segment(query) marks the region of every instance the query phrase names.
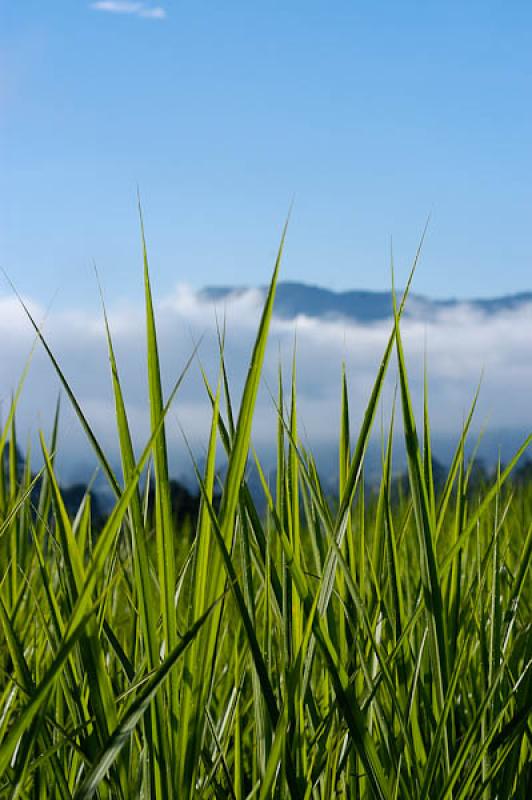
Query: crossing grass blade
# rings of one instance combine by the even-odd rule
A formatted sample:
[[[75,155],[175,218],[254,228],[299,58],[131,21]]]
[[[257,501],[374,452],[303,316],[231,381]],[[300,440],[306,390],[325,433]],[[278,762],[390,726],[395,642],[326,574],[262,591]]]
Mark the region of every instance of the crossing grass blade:
[[[5,739],[0,745],[0,779],[2,778],[8,766],[14,752],[23,734],[27,731],[46,700],[50,691],[58,679],[65,662],[73,648],[79,640],[90,617],[90,614],[81,618],[64,640],[51,665],[44,675],[42,679],[30,696],[29,700],[17,718]]]
[[[87,438],[93,449],[114,493],[118,496],[120,492],[118,481],[104,452],[77,399],[73,390],[70,385],[53,352],[39,326],[32,315],[24,301],[9,278],[7,278],[25,313],[43,347],[55,371],[64,390],[72,405]]]
[[[95,762],[74,796],[75,800],[89,800],[95,793],[102,780],[126,743],[133,734],[135,728],[163,683],[171,673],[178,660],[194,640],[202,626],[208,618],[212,608],[204,613],[181,638],[180,642],[158,667],[132,702],[110,737],[97,761]]]

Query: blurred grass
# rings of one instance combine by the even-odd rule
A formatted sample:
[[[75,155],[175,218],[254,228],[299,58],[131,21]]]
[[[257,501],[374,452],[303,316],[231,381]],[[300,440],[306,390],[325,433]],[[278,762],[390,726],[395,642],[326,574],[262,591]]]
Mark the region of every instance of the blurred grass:
[[[234,798],[382,798],[527,798],[532,784],[532,739],[531,620],[532,484],[512,482],[512,470],[530,445],[530,436],[510,464],[481,486],[473,486],[474,462],[464,457],[474,402],[445,479],[437,486],[433,474],[428,396],[425,391],[421,438],[414,419],[400,324],[414,268],[399,307],[359,432],[353,439],[346,372],[339,385],[340,424],[338,502],[326,497],[314,459],[299,440],[295,359],[288,393],[279,378],[276,481],[270,487],[250,439],[284,241],[283,235],[239,407],[232,407],[221,331],[219,385],[204,384],[213,408],[205,469],[196,471],[201,504],[193,538],[177,527],[171,511],[165,418],[194,354],[167,399],[163,399],[146,243],[142,226],[151,437],[136,461],[109,325],[104,313],[123,475],[117,477],[41,332],[25,309],[63,384],[117,500],[107,521],[96,533],[88,492],[73,519],[68,515],[53,463],[59,446],[57,412],[50,443],[41,438],[44,470],[33,477],[29,451],[20,469],[15,421],[21,379],[0,439],[0,798]],[[364,458],[386,374],[394,353],[398,363],[398,406],[383,442],[380,484],[370,497],[364,487]],[[393,485],[393,425],[401,412],[408,463],[408,485],[397,493]],[[266,514],[261,514],[245,480],[251,458],[261,479]],[[221,487],[217,486],[217,443],[224,447],[228,465]],[[154,510],[148,508],[147,471],[154,489]]]

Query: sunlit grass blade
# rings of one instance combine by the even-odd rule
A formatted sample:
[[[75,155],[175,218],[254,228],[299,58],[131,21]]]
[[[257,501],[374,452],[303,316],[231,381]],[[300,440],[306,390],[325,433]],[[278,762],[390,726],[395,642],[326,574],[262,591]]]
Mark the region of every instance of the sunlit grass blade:
[[[200,658],[201,647],[209,637],[213,643],[217,635],[217,631],[213,625],[206,628],[192,645],[185,657],[183,686],[181,692],[179,721],[183,729],[187,730],[187,735],[180,738],[179,767],[179,786],[183,795],[192,793],[195,785],[201,749],[203,745],[204,705],[207,694],[206,672],[210,669],[210,665]],[[189,602],[189,621],[203,613],[210,596],[209,586],[215,555],[212,548],[211,521],[208,506],[204,499],[201,505],[199,513],[191,575],[191,594]],[[214,402],[204,478],[205,492],[209,503],[213,503],[213,498],[216,464],[216,449],[219,415],[220,387],[218,388]]]
[[[128,510],[129,522],[129,529],[131,533],[135,576],[135,588],[137,594],[141,627],[148,660],[149,669],[154,669],[160,661],[159,644],[157,633],[157,616],[146,536],[139,491],[137,488],[132,494]],[[124,480],[125,485],[132,479],[135,468],[135,459],[132,441],[108,319],[101,288],[100,292],[105,326],[115,402],[115,411]],[[170,759],[167,734],[164,728],[164,706],[161,698],[157,696],[152,707],[152,730],[148,734],[148,738],[153,740],[153,760],[154,766],[152,790],[159,795],[167,794],[166,766]]]
[[[139,204],[144,272],[144,281],[146,316],[147,362],[150,415],[152,431],[157,430],[153,445],[153,457],[155,484],[155,531],[164,643],[167,652],[173,650],[177,643],[177,618],[174,596],[176,584],[176,568],[175,533],[171,505],[167,447],[164,422],[159,426],[164,406],[163,400],[161,374],[154,312],[149,272],[147,250],[142,211],[139,198]],[[172,672],[168,685],[170,725],[170,756],[173,762],[177,755],[176,733],[179,713],[179,689],[176,673]]]
[[[408,461],[409,479],[416,521],[421,575],[424,593],[424,601],[429,626],[432,666],[435,682],[436,715],[439,717],[443,710],[448,684],[448,662],[446,622],[443,605],[440,580],[435,549],[435,540],[434,519],[430,502],[426,476],[423,467],[410,394],[395,294],[393,292],[396,335],[396,345],[402,406],[405,443]],[[449,762],[449,747],[447,738],[444,734],[444,757],[448,768]]]

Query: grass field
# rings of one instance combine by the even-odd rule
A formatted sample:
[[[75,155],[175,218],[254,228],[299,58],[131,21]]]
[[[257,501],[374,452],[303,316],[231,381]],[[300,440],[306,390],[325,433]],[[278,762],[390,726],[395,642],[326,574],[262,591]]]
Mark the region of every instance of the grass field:
[[[338,498],[325,497],[314,460],[298,439],[296,380],[284,388],[279,381],[276,478],[270,486],[251,445],[252,423],[282,250],[281,246],[239,405],[232,405],[221,343],[219,383],[204,386],[213,406],[206,467],[196,475],[202,503],[194,537],[175,529],[170,502],[165,415],[179,392],[180,378],[168,398],[162,396],[154,316],[145,247],[147,365],[152,435],[140,457],[134,454],[110,331],[108,342],[122,464],[121,475],[115,474],[50,351],[59,376],[117,499],[103,529],[95,536],[88,495],[73,520],[67,515],[53,462],[61,445],[56,424],[50,442],[40,438],[44,468],[33,476],[28,455],[23,471],[16,468],[15,396],[0,444],[0,798],[152,798],[157,800],[199,798],[268,798],[493,799],[530,797],[532,740],[531,613],[532,486],[512,484],[512,470],[530,445],[530,436],[514,459],[481,488],[471,488],[472,462],[464,456],[474,402],[443,486],[436,491],[433,475],[428,400],[417,434],[400,333],[401,300],[359,432],[350,430],[346,378],[339,380],[340,437]],[[383,437],[381,483],[370,497],[364,490],[364,458],[387,370],[395,361],[399,377],[395,416],[401,417],[408,462],[409,490],[392,497],[392,425]],[[260,515],[245,480],[252,462],[261,476],[268,513]],[[216,447],[225,447],[228,466],[218,486]],[[155,508],[147,513],[148,486],[155,487]]]

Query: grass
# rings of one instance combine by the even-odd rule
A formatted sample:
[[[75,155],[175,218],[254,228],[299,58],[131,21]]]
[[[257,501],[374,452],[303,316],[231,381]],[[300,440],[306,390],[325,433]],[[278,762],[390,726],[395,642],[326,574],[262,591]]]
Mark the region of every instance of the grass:
[[[526,798],[532,781],[532,660],[530,566],[532,547],[532,487],[511,484],[512,469],[531,443],[529,436],[510,464],[479,490],[472,491],[473,460],[465,455],[474,402],[442,489],[434,485],[427,392],[420,438],[413,411],[399,324],[414,270],[399,305],[395,304],[392,329],[358,435],[351,432],[346,375],[339,386],[340,431],[338,500],[326,496],[313,458],[298,438],[296,371],[288,388],[279,378],[276,480],[271,487],[251,444],[251,432],[283,246],[284,233],[259,327],[239,408],[233,407],[220,335],[220,371],[216,387],[203,376],[213,415],[204,470],[196,469],[201,505],[193,540],[176,528],[171,514],[165,418],[194,354],[166,401],[163,397],[146,246],[142,229],[151,435],[139,459],[134,453],[111,335],[104,308],[122,472],[116,475],[43,336],[27,311],[117,499],[103,529],[95,534],[88,493],[73,520],[67,514],[53,464],[59,444],[57,414],[50,442],[40,439],[44,468],[33,476],[29,451],[22,471],[18,463],[15,412],[23,378],[0,437],[0,798],[84,799],[295,798],[457,799]],[[398,400],[383,446],[380,484],[369,500],[364,485],[364,458],[387,370],[394,358],[398,369]],[[392,484],[394,416],[401,415],[408,462],[408,490],[395,495]],[[259,473],[267,511],[260,515],[245,481],[250,459]],[[228,466],[221,486],[217,485],[217,443],[225,449]],[[148,485],[155,487],[154,513],[147,509]]]

